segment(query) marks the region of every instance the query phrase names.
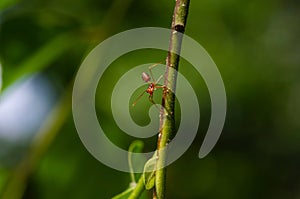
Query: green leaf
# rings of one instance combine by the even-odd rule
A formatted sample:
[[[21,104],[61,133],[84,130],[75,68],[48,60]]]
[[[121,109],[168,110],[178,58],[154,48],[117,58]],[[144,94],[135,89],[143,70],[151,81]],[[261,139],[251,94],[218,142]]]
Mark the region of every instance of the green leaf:
[[[153,188],[155,184],[155,171],[157,159],[156,151],[154,155],[154,156],[146,162],[145,167],[144,165],[144,170],[143,175],[144,183],[146,190],[149,190]]]
[[[20,66],[11,76],[6,77],[6,81],[4,85],[4,87],[6,87],[12,83],[17,79],[27,74],[35,73],[36,72],[40,71],[48,67],[52,63],[65,53],[66,51],[74,46],[74,41],[76,40],[75,36],[71,33],[62,33],[49,41],[43,46],[34,53],[28,58],[21,63],[20,64],[21,68]]]
[[[113,197],[112,199],[128,199],[128,198],[134,189],[134,187],[131,187],[127,189],[123,192]]]
[[[1,0],[0,3],[0,11],[4,10],[5,9],[18,3],[19,2],[21,1],[19,0]]]

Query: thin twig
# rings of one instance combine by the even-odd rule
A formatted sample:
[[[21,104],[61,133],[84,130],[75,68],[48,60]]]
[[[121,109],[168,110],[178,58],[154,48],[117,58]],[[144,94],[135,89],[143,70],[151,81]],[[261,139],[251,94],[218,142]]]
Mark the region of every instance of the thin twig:
[[[174,113],[175,101],[175,93],[176,87],[177,73],[179,62],[181,45],[182,41],[182,34],[177,33],[184,33],[187,19],[190,0],[176,0],[173,17],[172,24],[172,29],[170,39],[168,55],[166,61],[166,71],[164,77],[164,83],[167,87],[167,89],[164,89],[162,100],[162,107],[160,114],[160,132],[158,137],[157,152],[167,146],[167,144],[175,130],[175,117]],[[158,156],[157,165],[156,178],[154,194],[158,199],[165,199],[166,181],[166,171],[165,167],[166,159],[166,150],[162,150],[156,155]],[[169,91],[172,90],[173,92]]]
[[[143,178],[142,176],[141,176],[138,182],[137,183],[137,184],[133,191],[128,198],[129,199],[138,199],[145,189]]]

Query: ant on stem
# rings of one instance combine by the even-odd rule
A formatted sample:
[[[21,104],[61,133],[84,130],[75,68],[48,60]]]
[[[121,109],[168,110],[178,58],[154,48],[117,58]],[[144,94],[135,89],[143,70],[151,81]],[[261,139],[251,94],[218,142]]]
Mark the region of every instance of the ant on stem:
[[[136,99],[132,105],[133,106],[135,106],[139,99],[146,93],[150,94],[149,95],[149,101],[153,104],[158,108],[156,104],[153,99],[153,95],[154,91],[158,88],[162,88],[164,89],[168,87],[164,85],[160,86],[156,84],[161,80],[163,76],[162,75],[155,81],[153,74],[151,70],[153,68],[159,64],[161,63],[156,63],[158,64],[151,65],[148,69],[150,73],[150,75],[145,72],[142,73],[142,80],[147,83],[149,84],[147,89]],[[150,80],[152,79],[153,81]]]

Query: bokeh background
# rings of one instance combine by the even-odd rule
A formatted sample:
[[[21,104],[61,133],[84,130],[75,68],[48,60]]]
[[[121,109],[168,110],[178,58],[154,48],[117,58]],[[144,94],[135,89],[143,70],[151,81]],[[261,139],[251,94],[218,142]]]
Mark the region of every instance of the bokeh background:
[[[185,154],[167,169],[167,198],[186,199],[208,198],[213,199],[251,199],[255,198],[290,199],[300,198],[300,41],[300,3],[295,0],[247,0],[243,1],[233,0],[214,1],[208,0],[191,0],[190,11],[186,33],[200,43],[207,50],[218,66],[223,78],[227,93],[228,109],[225,127],[219,141],[213,151],[203,159],[198,159],[197,155],[209,124],[210,112],[210,101],[207,89],[200,75],[183,60],[179,69],[190,81],[200,102],[201,118],[199,132],[193,144]],[[91,49],[105,39],[117,33],[128,29],[147,26],[170,27],[174,1],[124,0],[52,0],[48,1],[32,0],[0,0],[0,62],[2,69],[3,88],[0,94],[0,195],[3,199],[98,198],[104,199],[110,198],[126,189],[130,181],[129,174],[111,169],[100,163],[89,154],[82,144],[74,126],[71,109],[71,94],[74,77],[82,61]],[[121,57],[113,63],[99,83],[96,99],[96,109],[101,124],[112,141],[126,150],[134,138],[128,136],[118,128],[113,120],[110,108],[110,98],[114,84],[127,71],[134,66],[145,63],[165,61],[166,52],[151,50],[141,50]],[[145,96],[131,112],[133,119],[140,125],[149,123],[148,112],[150,105]],[[156,138],[144,139],[145,151],[154,150]],[[137,95],[146,87],[142,87],[136,91]],[[159,91],[155,99],[159,101]],[[147,198],[146,192],[142,198]]]

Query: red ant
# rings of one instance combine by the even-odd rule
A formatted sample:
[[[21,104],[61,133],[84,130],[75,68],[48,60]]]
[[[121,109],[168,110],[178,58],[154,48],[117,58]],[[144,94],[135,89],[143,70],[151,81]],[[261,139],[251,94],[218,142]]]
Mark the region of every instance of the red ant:
[[[161,75],[156,82],[155,80],[152,73],[151,69],[161,63],[158,63],[153,65],[148,68],[150,73],[150,75],[144,72],[142,74],[142,80],[147,83],[149,84],[147,89],[136,99],[132,105],[133,106],[135,106],[139,99],[146,93],[150,94],[149,95],[149,101],[155,105],[158,108],[156,105],[156,104],[153,99],[153,95],[154,91],[158,88],[166,88],[166,86],[165,85],[161,86],[157,85],[157,84],[161,79],[163,76]],[[151,81],[151,77],[153,81],[152,83]]]

